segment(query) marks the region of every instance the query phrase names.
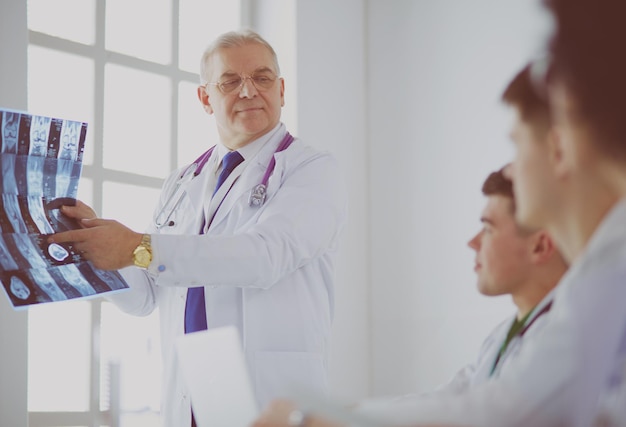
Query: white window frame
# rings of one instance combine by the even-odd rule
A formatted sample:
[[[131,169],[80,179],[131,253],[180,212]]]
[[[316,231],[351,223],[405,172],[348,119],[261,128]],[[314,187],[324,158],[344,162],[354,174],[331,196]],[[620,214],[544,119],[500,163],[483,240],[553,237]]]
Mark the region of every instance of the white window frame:
[[[95,72],[94,115],[93,122],[89,124],[89,131],[93,136],[93,164],[83,164],[82,176],[91,180],[93,197],[92,206],[98,213],[103,211],[103,186],[105,181],[155,189],[161,189],[163,179],[105,168],[103,164],[103,149],[104,83],[105,65],[115,64],[165,77],[170,79],[172,93],[169,167],[171,171],[178,166],[178,111],[179,83],[186,82],[199,83],[198,74],[178,69],[179,49],[179,7],[181,0],[172,0],[172,41],[171,62],[167,64],[159,64],[105,49],[105,26],[106,0],[96,0],[95,27],[95,40],[93,45],[86,45],[35,31],[28,30],[28,44],[78,56],[93,60]],[[91,300],[90,385],[89,410],[85,412],[28,412],[29,427],[102,426],[119,427],[119,401],[116,396],[109,396],[110,410],[100,411],[101,393],[100,381],[101,363],[99,350],[100,322],[103,300],[99,298]],[[241,26],[249,26],[251,22],[252,0],[241,0]],[[112,368],[110,382],[112,387],[117,384],[119,372]]]

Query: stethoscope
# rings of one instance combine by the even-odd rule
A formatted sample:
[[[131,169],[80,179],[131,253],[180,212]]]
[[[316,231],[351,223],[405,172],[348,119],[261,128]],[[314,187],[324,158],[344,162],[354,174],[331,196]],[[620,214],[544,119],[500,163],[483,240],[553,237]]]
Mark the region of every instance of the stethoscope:
[[[173,190],[155,217],[154,221],[157,229],[167,226],[172,226],[175,224],[171,217],[174,211],[178,208],[184,197],[186,185],[202,172],[216,146],[213,146],[199,157],[184,170],[179,178],[176,182]],[[249,206],[259,208],[265,203],[269,178],[273,172],[276,164],[275,157],[272,156],[261,182],[254,187],[251,191],[248,200]],[[285,136],[273,154],[275,154],[282,151],[289,147],[295,138],[287,132]]]
[[[526,323],[522,328],[515,336],[523,337],[527,331],[528,331],[535,321],[543,315],[549,312],[552,307],[553,301],[552,300],[544,306],[533,316],[531,320]],[[489,376],[493,375],[502,356],[504,348],[504,343],[495,359]]]

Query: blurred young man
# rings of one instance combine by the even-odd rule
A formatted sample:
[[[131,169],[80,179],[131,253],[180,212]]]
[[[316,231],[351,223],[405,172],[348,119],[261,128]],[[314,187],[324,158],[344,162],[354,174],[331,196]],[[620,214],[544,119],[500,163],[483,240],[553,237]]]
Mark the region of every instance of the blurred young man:
[[[595,414],[597,425],[625,426],[626,422],[626,264],[626,123],[624,115],[626,108],[626,58],[621,52],[626,35],[626,2],[619,0],[547,0],[547,5],[555,17],[556,30],[550,44],[550,58],[543,81],[550,104],[558,136],[548,148],[548,158],[558,184],[559,201],[539,219],[529,208],[527,222],[546,224],[552,231],[567,257],[573,261],[574,285],[570,286],[568,297],[577,304],[570,305],[568,314],[576,321],[578,345],[570,350],[577,352],[577,365],[584,368],[579,374],[584,382],[578,397],[585,411],[583,422]],[[513,169],[516,185],[529,178],[520,168]]]
[[[542,368],[551,375],[543,380],[543,391],[546,401],[534,418],[546,425],[591,426],[594,422],[598,425],[626,425],[626,395],[623,390],[626,371],[626,236],[626,123],[623,118],[626,90],[623,74],[626,70],[626,62],[617,50],[626,33],[622,20],[626,7],[622,1],[555,0],[546,2],[554,13],[557,25],[551,44],[551,61],[538,63],[523,72],[511,86],[518,93],[543,95],[549,104],[552,126],[547,139],[536,140],[534,132],[543,125],[525,114],[517,102],[518,118],[512,134],[516,144],[516,157],[510,172],[516,189],[517,219],[522,225],[547,227],[571,267],[558,289],[551,318],[535,348],[534,358],[543,357]]]
[[[477,276],[477,287],[481,293],[488,296],[511,295],[517,310],[515,314],[497,326],[485,341],[475,362],[461,369],[449,382],[431,393],[410,395],[394,398],[371,399],[361,403],[355,411],[373,418],[386,418],[390,414],[409,408],[429,399],[444,399],[448,396],[463,395],[500,374],[520,350],[525,339],[538,332],[552,303],[551,292],[566,270],[565,263],[545,230],[534,230],[519,228],[514,219],[516,209],[511,181],[500,170],[489,175],[481,188],[487,200],[481,215],[482,229],[467,243],[476,253],[475,269]],[[279,401],[272,404],[254,427],[289,426],[288,420],[296,418],[298,413],[292,403]],[[302,425],[308,426],[330,427],[338,425],[310,416]]]

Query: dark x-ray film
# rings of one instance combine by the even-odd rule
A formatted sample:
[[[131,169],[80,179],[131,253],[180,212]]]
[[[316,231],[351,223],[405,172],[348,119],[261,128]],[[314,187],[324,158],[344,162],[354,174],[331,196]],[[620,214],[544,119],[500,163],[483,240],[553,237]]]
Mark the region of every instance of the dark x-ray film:
[[[15,110],[0,109],[0,194],[0,279],[2,286],[14,309],[24,308],[35,304],[98,296],[104,293],[117,292],[129,288],[118,272],[98,270],[69,244],[47,244],[47,236],[54,233],[79,228],[75,221],[63,215],[60,210],[61,205],[75,205],[82,165],[87,123],[37,115]]]

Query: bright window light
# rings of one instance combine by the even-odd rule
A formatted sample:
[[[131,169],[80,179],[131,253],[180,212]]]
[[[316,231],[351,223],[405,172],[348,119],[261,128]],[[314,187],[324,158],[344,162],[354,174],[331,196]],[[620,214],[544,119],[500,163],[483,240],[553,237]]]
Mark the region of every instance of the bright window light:
[[[106,0],[106,26],[105,31],[106,49],[157,63],[166,64],[171,62],[172,30],[172,2],[168,0]]]
[[[29,29],[76,42],[91,45],[95,43],[95,22],[96,0],[28,0],[27,15]]]

